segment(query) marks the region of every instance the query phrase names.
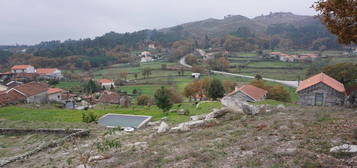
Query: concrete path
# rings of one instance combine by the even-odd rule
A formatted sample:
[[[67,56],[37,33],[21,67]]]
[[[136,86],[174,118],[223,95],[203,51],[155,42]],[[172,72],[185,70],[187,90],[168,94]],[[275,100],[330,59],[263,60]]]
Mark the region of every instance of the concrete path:
[[[263,78],[263,80],[279,83],[290,87],[297,88],[298,86],[298,81],[290,81],[280,80],[268,78]],[[232,73],[220,71],[211,71],[212,73],[225,75],[230,76],[240,77],[253,79],[255,78],[254,76],[244,75]],[[192,68],[192,66],[187,64],[185,61],[185,57],[184,57],[180,59],[179,63],[184,66],[188,68]]]

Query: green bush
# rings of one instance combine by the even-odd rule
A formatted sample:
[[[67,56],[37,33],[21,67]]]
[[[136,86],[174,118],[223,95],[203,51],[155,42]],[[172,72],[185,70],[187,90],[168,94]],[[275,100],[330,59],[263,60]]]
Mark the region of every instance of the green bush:
[[[151,97],[147,95],[140,95],[142,96],[138,96],[136,99],[137,106],[138,105],[146,106],[154,103],[153,102],[153,101]]]
[[[82,113],[82,122],[88,123],[92,123],[92,122],[96,123],[99,117],[92,112],[84,112],[86,113]]]

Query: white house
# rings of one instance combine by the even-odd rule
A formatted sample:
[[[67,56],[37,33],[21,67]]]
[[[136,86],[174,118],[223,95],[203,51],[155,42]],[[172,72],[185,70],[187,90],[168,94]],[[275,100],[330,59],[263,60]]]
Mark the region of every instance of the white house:
[[[7,89],[7,87],[3,85],[0,85],[0,93],[2,91],[6,91]]]
[[[150,49],[156,49],[156,48],[155,44],[149,44],[148,47]]]
[[[140,56],[147,57],[145,56],[150,56],[151,54],[152,53],[148,51],[144,51],[142,52],[141,52]]]
[[[144,63],[149,62],[151,62],[155,60],[151,57],[149,56],[145,56],[143,57],[142,57],[140,62]]]
[[[107,79],[99,79],[101,80],[96,81],[100,84],[101,88],[109,90],[109,89],[114,88],[115,88],[115,85],[113,80]]]
[[[35,73],[36,71],[34,67],[30,65],[16,65],[12,67],[11,70],[12,73]]]
[[[192,77],[196,79],[199,79],[200,77],[200,73],[192,73]]]
[[[61,70],[60,70],[56,68],[38,68],[40,69],[36,69],[36,74],[37,72],[40,76],[40,78],[49,79],[59,79],[63,78],[63,76]]]
[[[48,96],[48,101],[51,102],[62,102],[62,94],[64,91],[63,89],[57,88],[48,88],[47,92]]]

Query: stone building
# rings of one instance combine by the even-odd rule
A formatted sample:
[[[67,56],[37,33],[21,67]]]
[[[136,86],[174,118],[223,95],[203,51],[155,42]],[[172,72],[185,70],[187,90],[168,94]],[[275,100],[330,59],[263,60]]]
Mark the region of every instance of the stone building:
[[[320,73],[305,80],[301,82],[299,86],[296,91],[299,96],[299,99],[298,104],[302,105],[311,106],[330,106],[343,105],[345,101],[346,95],[346,91],[344,85],[331,77],[323,73]]]
[[[221,99],[221,103],[226,106],[234,109],[237,108],[241,108],[242,103],[249,102],[255,102],[259,101],[264,100],[268,92],[266,90],[256,87],[252,85],[245,85],[239,88],[235,88],[237,89],[231,93],[230,93]]]

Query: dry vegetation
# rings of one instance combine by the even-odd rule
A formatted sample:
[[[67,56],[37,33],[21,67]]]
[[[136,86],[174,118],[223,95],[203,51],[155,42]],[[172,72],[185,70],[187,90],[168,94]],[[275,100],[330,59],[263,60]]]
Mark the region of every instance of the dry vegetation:
[[[356,133],[357,125],[357,113],[354,109],[307,107],[309,108],[295,107],[289,107],[285,109],[274,109],[270,112],[256,116],[249,116],[241,114],[231,113],[219,120],[218,124],[195,129],[188,132],[178,133],[157,134],[154,126],[132,133],[116,132],[93,130],[97,132],[88,138],[79,140],[81,151],[89,150],[92,143],[104,138],[99,134],[108,133],[103,137],[107,139],[120,141],[122,148],[112,148],[108,151],[102,152],[93,149],[91,156],[103,155],[105,159],[91,162],[91,167],[116,167],[121,168],[132,167],[256,167],[278,168],[283,167],[350,167],[357,164],[357,155],[342,153],[330,153],[329,149],[334,146],[344,144],[357,144]],[[67,142],[62,146],[51,149],[33,156],[24,162],[11,163],[8,167],[75,167],[80,164],[78,152],[73,142]]]

